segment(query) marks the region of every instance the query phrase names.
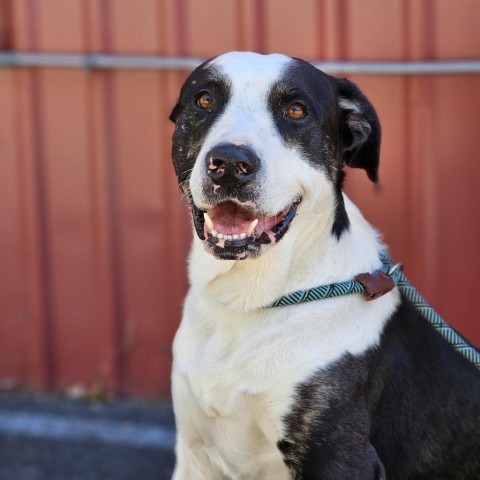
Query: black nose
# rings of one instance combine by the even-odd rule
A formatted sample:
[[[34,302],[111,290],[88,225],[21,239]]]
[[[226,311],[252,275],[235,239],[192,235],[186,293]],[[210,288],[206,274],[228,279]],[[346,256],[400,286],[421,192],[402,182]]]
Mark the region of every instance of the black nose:
[[[207,173],[214,183],[220,185],[237,185],[247,183],[253,180],[260,167],[260,161],[253,151],[246,147],[229,144],[224,144],[215,147],[208,152],[205,160]]]

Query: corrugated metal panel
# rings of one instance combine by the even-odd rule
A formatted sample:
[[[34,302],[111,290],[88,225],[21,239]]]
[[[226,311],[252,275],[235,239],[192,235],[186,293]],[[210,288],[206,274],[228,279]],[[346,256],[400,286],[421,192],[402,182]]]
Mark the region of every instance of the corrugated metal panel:
[[[169,157],[172,126],[166,121],[187,71],[99,71],[29,68],[0,70],[0,379],[12,379],[19,384],[40,389],[65,389],[80,383],[88,389],[143,395],[168,395],[172,338],[180,317],[182,299],[186,289],[185,258],[190,240],[189,222],[175,183]],[[27,52],[100,53],[208,57],[229,50],[279,51],[311,60],[387,61],[480,59],[480,4],[474,0],[423,0],[299,0],[292,9],[290,0],[98,0],[15,0],[0,0],[0,47]],[[480,256],[475,251],[480,242],[476,194],[480,186],[480,162],[476,160],[480,104],[479,77],[471,75],[423,77],[379,76],[353,76],[377,107],[384,130],[380,192],[376,192],[360,172],[349,171],[347,190],[373,223],[383,231],[395,257],[405,263],[409,276],[452,325],[479,344],[480,330],[473,313],[479,284]]]
[[[480,266],[480,259],[475,246],[480,244],[480,230],[474,221],[477,202],[472,192],[480,187],[480,165],[475,156],[475,133],[480,123],[478,77],[465,75],[458,77],[441,77],[382,79],[355,78],[377,106],[383,124],[384,138],[382,157],[382,195],[366,194],[361,178],[349,183],[351,195],[368,213],[368,217],[386,233],[386,240],[392,247],[392,252],[406,264],[409,275],[419,289],[449,322],[478,344],[480,340],[480,328],[474,317],[475,292],[480,286],[475,270]],[[387,58],[421,60],[480,58],[480,32],[473,26],[480,17],[480,3],[469,1],[461,2],[463,8],[453,9],[447,1],[402,2],[402,13],[390,18],[387,11],[382,13],[382,22],[400,22],[402,35],[395,50],[390,42],[390,51],[385,51],[383,39],[380,49]],[[351,28],[350,50],[353,58],[371,58],[372,52],[378,55],[379,37],[366,35],[359,30],[355,37]],[[368,32],[375,31],[376,12],[381,2],[362,3],[351,1],[351,16]],[[375,208],[379,201],[393,208]],[[398,32],[398,28],[390,25],[391,31]]]

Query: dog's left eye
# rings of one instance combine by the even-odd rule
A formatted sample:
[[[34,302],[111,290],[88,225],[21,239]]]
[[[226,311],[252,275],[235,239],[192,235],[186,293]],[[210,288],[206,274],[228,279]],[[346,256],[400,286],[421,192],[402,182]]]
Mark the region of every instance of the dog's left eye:
[[[296,120],[304,118],[307,114],[307,110],[305,106],[299,102],[296,102],[291,105],[288,108],[286,113],[289,118]]]
[[[196,102],[197,106],[203,109],[212,109],[214,104],[212,96],[207,92],[203,92],[197,97]]]

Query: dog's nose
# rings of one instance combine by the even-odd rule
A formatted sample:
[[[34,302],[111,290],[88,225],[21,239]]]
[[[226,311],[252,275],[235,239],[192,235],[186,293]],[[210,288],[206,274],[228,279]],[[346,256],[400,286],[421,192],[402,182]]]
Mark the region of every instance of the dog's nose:
[[[260,161],[253,151],[246,147],[230,144],[223,144],[213,148],[207,153],[205,162],[208,175],[216,185],[235,185],[247,183],[253,180],[260,166]]]

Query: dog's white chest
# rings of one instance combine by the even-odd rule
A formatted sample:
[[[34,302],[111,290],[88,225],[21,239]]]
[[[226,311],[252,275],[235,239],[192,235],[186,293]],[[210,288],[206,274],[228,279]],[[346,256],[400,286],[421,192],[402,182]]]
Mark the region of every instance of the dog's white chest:
[[[267,353],[260,348],[256,355],[251,350],[251,345],[240,338],[249,331],[241,333],[219,329],[207,332],[204,328],[193,332],[195,322],[185,318],[175,340],[175,361],[173,379],[173,386],[176,414],[182,435],[194,450],[201,449],[208,460],[221,474],[233,479],[286,479],[290,478],[276,443],[282,438],[281,418],[285,413],[289,394],[284,387],[272,388],[267,380],[268,373],[262,370],[262,366],[269,363],[258,359]]]
[[[219,400],[223,395],[217,396],[215,392],[201,392],[205,394],[202,399],[193,394],[190,383],[187,378],[180,375],[175,379],[175,388],[181,400],[176,403],[176,413],[181,422],[188,422],[187,426],[182,428],[182,432],[190,447],[195,449],[197,458],[207,457],[209,465],[220,478],[241,479],[290,479],[287,469],[275,444],[275,439],[278,435],[274,426],[264,417],[263,412],[267,406],[264,399],[253,395],[237,391],[230,394],[227,400],[228,408],[224,409]],[[267,438],[265,429],[269,430],[273,438]],[[217,478],[212,471],[212,478]]]

